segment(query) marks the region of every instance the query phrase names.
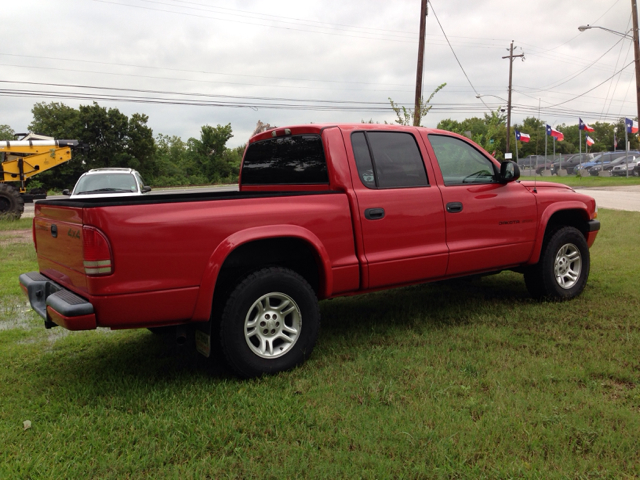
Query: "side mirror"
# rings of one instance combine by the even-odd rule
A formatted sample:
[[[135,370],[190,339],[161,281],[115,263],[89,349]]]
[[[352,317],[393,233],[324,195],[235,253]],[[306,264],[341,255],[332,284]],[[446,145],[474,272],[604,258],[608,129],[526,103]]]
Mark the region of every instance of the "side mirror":
[[[67,196],[71,195],[70,191],[68,190],[70,189],[65,189],[62,191],[62,195],[66,195]]]
[[[501,163],[499,179],[501,183],[507,183],[512,182],[516,180],[520,177],[520,170],[518,166],[515,162],[509,161]]]
[[[149,186],[143,186],[141,192],[144,193],[150,192],[153,189]]]

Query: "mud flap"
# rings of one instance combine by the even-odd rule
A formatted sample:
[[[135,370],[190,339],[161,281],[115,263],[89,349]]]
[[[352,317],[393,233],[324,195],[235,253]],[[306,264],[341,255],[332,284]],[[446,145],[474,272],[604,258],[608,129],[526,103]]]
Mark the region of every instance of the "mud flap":
[[[209,358],[211,353],[211,321],[196,324],[195,329],[195,336],[196,350],[201,354],[207,358]]]

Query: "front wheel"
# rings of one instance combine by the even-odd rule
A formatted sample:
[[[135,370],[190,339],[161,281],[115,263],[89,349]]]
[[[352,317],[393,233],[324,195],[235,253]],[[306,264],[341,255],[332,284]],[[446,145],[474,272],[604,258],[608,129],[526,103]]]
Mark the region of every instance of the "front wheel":
[[[538,299],[563,300],[569,300],[579,295],[585,289],[590,269],[590,255],[588,246],[584,237],[580,231],[573,227],[562,227],[551,234],[544,242],[539,262],[528,269],[524,275],[525,283],[531,296]]]
[[[314,291],[305,279],[295,272],[284,268],[273,267],[260,270],[249,275],[236,286],[226,303],[220,323],[220,346],[229,365],[239,376],[249,378],[288,370],[302,363],[310,356],[318,336],[320,321],[318,302]]]

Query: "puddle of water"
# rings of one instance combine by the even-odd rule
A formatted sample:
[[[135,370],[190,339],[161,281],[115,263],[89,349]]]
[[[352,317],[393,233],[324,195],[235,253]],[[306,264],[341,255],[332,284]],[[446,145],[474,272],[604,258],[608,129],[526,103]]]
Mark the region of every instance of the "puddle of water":
[[[0,305],[0,331],[19,329],[26,330],[34,329],[36,325],[34,322],[33,312],[28,302],[21,301],[10,304]]]

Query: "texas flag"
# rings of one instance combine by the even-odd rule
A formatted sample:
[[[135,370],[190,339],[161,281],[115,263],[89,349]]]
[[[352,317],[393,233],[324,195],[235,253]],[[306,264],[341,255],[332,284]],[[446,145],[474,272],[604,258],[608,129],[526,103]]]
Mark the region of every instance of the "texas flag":
[[[586,138],[586,143],[588,146],[592,146],[595,142],[594,141],[591,137],[587,135]]]
[[[627,133],[638,133],[638,122],[627,118],[625,118],[625,124]]]
[[[558,140],[559,141],[560,141],[564,140],[564,136],[563,133],[558,131],[554,129],[550,126],[546,124],[546,129],[547,135],[552,136]]]
[[[580,130],[584,130],[587,132],[594,132],[594,129],[580,119],[579,120],[579,128]]]
[[[530,135],[527,134],[519,131],[517,130],[515,130],[515,134],[516,138],[517,141],[521,141],[527,143],[530,141]]]

